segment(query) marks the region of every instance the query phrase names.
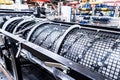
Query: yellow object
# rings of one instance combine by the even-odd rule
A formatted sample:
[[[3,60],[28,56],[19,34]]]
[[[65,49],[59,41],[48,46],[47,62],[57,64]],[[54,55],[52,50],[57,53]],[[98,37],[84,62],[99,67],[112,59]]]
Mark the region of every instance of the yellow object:
[[[97,1],[95,2],[88,2],[91,4],[96,4],[105,3],[101,1]],[[86,3],[81,3],[80,1],[80,4],[84,5]]]
[[[102,11],[107,11],[107,8],[101,8]]]
[[[86,8],[82,8],[82,10],[86,10]]]
[[[3,4],[4,2],[4,0],[0,0],[0,4]]]
[[[90,9],[84,8],[80,9],[83,11],[90,11]]]
[[[0,0],[0,4],[5,4],[9,5],[14,3],[13,0]]]

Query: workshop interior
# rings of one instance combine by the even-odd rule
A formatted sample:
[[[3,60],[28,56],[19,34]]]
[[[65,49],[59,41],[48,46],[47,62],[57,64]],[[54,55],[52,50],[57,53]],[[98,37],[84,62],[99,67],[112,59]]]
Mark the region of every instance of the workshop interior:
[[[120,0],[0,0],[0,80],[120,80]]]

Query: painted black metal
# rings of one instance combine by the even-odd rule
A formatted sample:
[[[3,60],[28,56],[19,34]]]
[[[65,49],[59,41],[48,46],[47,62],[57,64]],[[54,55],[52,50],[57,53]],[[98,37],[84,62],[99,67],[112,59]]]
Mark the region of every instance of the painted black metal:
[[[118,58],[113,59],[114,55],[115,56],[118,56],[119,50],[119,48],[117,40],[119,41],[120,37],[120,31],[113,28],[110,27],[110,28],[95,26],[83,25],[82,27],[78,25],[72,25],[76,23],[63,23],[63,24],[60,22],[54,23],[44,22],[40,22],[33,25],[31,25],[35,27],[29,32],[29,35],[27,31],[25,34],[27,34],[27,40],[22,39],[23,37],[21,38],[11,34],[9,34],[6,32],[2,30],[0,30],[1,32],[10,38],[10,42],[12,41],[21,44],[22,48],[30,52],[32,56],[36,57],[40,60],[45,61],[57,62],[62,64],[70,68],[71,70],[69,74],[69,75],[78,80],[78,79],[82,77],[82,79],[96,79],[98,80],[109,79],[108,76],[111,79],[119,79],[119,74],[118,76],[119,70],[118,71],[119,67],[118,68],[119,63],[115,63],[120,61],[119,60]],[[23,20],[23,25],[24,24],[26,25],[18,26],[20,25],[18,25],[16,29],[20,27],[21,28],[28,27],[26,21],[24,22]],[[9,26],[13,27],[11,26],[13,25],[6,25],[6,29],[9,29],[6,31],[8,31],[12,33],[13,29],[14,28],[10,29]],[[14,26],[15,28],[17,24],[20,24],[21,25],[22,21],[21,23],[14,24],[17,22],[13,22]],[[73,75],[71,74],[75,73],[79,75],[80,76]],[[12,22],[7,22],[7,24],[10,24]],[[113,61],[112,63],[109,61]]]
[[[119,37],[118,36],[119,36],[119,34],[118,35],[114,33],[119,33],[119,32],[113,30],[113,31],[110,31],[110,30],[104,30],[104,29],[101,29],[97,27],[97,29],[94,28],[89,29],[86,27],[83,28],[82,26],[81,30],[83,30],[82,32],[84,32],[84,33],[82,33],[84,37],[85,36],[85,37],[81,38],[82,39],[81,42],[77,44],[77,43],[74,43],[75,46],[74,47],[72,47],[72,49],[70,49],[71,47],[69,48],[69,46],[73,46],[73,44],[71,44],[72,42],[71,41],[73,41],[74,37],[72,37],[70,38],[69,36],[68,40],[63,40],[67,42],[63,42],[67,44],[64,44],[62,43],[62,45],[64,45],[63,48],[60,48],[61,50],[60,51],[62,52],[60,54],[62,54],[62,56],[63,56],[73,61],[77,62],[78,63],[86,66],[86,67],[88,67],[87,65],[87,62],[86,61],[84,62],[84,60],[83,60],[83,63],[81,63],[82,61],[80,60],[85,59],[85,56],[86,56],[86,52],[88,55],[90,54],[90,52],[94,52],[94,53],[92,53],[92,55],[97,55],[99,51],[97,51],[97,50],[100,50],[98,48],[100,48],[101,49],[101,51],[103,50],[105,53],[106,56],[101,57],[101,61],[99,62],[99,61],[97,61],[97,63],[94,64],[94,63],[91,64],[91,61],[90,62],[88,62],[89,65],[89,68],[93,69],[94,66],[94,70],[98,71],[99,72],[101,73],[104,74],[104,73],[101,72],[105,72],[106,77],[107,75],[110,76],[111,78],[113,78],[113,76],[111,76],[111,75],[116,75],[111,73],[110,70],[108,69],[108,72],[110,72],[110,75],[109,75],[109,73],[107,73],[107,71],[100,69],[100,67],[103,67],[106,68],[111,65],[108,65],[105,63],[109,58],[111,56],[111,52],[108,51],[106,48],[107,46],[105,47],[105,50],[102,49],[102,47],[103,45],[100,45],[100,44],[105,44],[107,45],[110,44],[108,47],[110,47],[112,43],[112,45],[115,39],[118,39]],[[94,46],[95,44],[98,44],[97,42],[100,42],[100,44],[99,44],[100,46],[98,47],[96,46],[96,49],[97,49],[96,52],[94,52],[95,51],[94,49],[92,50],[91,48],[92,48],[92,46]],[[91,34],[93,36],[93,39],[90,40],[90,42],[89,41],[90,38],[89,38]],[[79,52],[82,51],[82,49],[80,48],[82,44],[82,47],[84,47],[85,46],[84,50],[83,50],[83,52]],[[75,30],[75,32],[72,33],[73,36],[75,36],[75,32],[78,32],[79,33],[80,31],[77,31]],[[88,44],[84,43],[84,41],[86,42],[84,39],[85,39],[86,36],[86,40],[88,40]],[[99,37],[98,35],[103,34],[104,35]],[[106,44],[106,41],[108,41],[108,43]],[[67,37],[70,35],[71,36],[70,32],[69,35]],[[108,38],[108,39],[104,39],[104,38]],[[112,38],[113,39],[113,41],[110,38]],[[92,56],[88,56],[88,57],[92,57]],[[88,32],[91,31],[91,33]],[[80,57],[79,57],[79,54],[80,54]],[[98,60],[98,57],[96,56]],[[86,29],[85,31],[84,29]],[[102,43],[100,41],[102,41]],[[95,47],[93,47],[93,48],[95,48]],[[87,52],[89,52],[88,54]],[[101,52],[99,54],[101,54]],[[66,56],[65,54],[67,54]],[[101,56],[99,55],[99,57]],[[96,57],[94,56],[94,58]],[[93,63],[94,61],[92,61]],[[119,65],[118,63],[117,65]],[[116,76],[114,78],[116,78]],[[95,31],[92,31],[95,30]],[[107,31],[107,34],[106,34]],[[98,39],[97,36],[98,36]],[[103,38],[103,39],[100,39]],[[70,42],[70,45],[69,45]],[[82,57],[81,54],[82,54]],[[103,31],[101,32],[101,31]],[[112,32],[112,34],[111,33]],[[99,33],[101,33],[99,34]],[[108,34],[108,33],[110,33]],[[100,38],[100,37],[102,37]],[[83,43],[81,44],[81,43]],[[80,44],[78,45],[78,44]],[[65,46],[65,45],[67,45]],[[66,46],[68,46],[66,47]],[[104,54],[104,53],[102,55]],[[104,58],[102,59],[102,58]],[[110,58],[112,60],[112,59]],[[93,60],[91,59],[91,60]],[[101,66],[99,67],[99,66]],[[89,36],[88,36],[89,35]],[[94,36],[93,36],[94,35]],[[103,36],[104,36],[104,37]],[[106,36],[106,37],[105,37]],[[84,38],[84,39],[83,38]],[[79,40],[80,40],[80,39]],[[105,40],[105,41],[104,41]],[[83,41],[83,42],[82,42]],[[86,44],[86,45],[85,44]],[[78,47],[79,46],[79,47]],[[101,47],[101,48],[100,47]],[[90,51],[91,50],[91,51]],[[106,50],[107,50],[107,51]],[[89,51],[90,51],[90,52]],[[107,52],[107,53],[106,52]],[[65,54],[64,54],[65,53]],[[97,54],[96,54],[97,53]],[[64,54],[64,55],[63,55]],[[107,57],[106,57],[107,56]],[[77,59],[76,59],[77,58]],[[89,60],[88,60],[89,61]],[[95,62],[96,62],[96,61]],[[89,64],[90,63],[90,64]],[[91,64],[91,65],[90,64]],[[91,66],[91,67],[90,67]],[[98,70],[99,70],[99,71]],[[118,73],[117,73],[118,74]]]
[[[73,72],[84,75],[84,76],[89,77],[85,79],[91,78],[89,79],[94,79],[101,80],[108,79],[110,78],[105,78],[107,77],[103,76],[95,71],[91,71],[88,69],[79,64],[76,63],[61,56],[52,52],[41,47],[36,45],[21,38],[9,33],[5,31],[0,29],[0,32],[3,33],[3,34],[17,42],[21,42],[22,46],[22,48],[23,48],[32,53],[32,55],[37,56],[40,60],[42,56],[46,58],[48,61],[51,60],[58,62],[70,68],[71,70],[70,74],[73,70]],[[83,80],[80,76],[77,76],[76,79],[77,80],[81,80],[79,79]],[[72,75],[74,78],[76,75]]]
[[[6,21],[4,25],[2,27],[3,31],[4,30],[10,31],[11,27],[8,26],[17,27],[15,26],[17,25],[13,26],[15,24],[14,22],[17,21],[21,20],[20,21],[24,20],[20,17],[15,17],[13,18],[9,19],[11,20]],[[13,23],[13,25],[12,25],[11,23]],[[19,23],[18,21],[17,23]],[[14,29],[14,28],[13,27],[13,29]]]
[[[81,24],[73,22],[68,22],[56,21],[52,20],[52,22],[59,23],[60,24],[61,23],[69,25],[75,25],[75,24],[79,25],[83,27],[90,28],[98,29],[109,30],[116,31],[120,31],[120,28],[116,27],[112,26],[114,27],[110,26],[107,27],[105,26],[94,25],[88,24]]]
[[[35,23],[35,22],[34,18],[30,19],[21,21],[15,28],[14,27],[13,34],[14,34],[19,31],[26,28],[28,26],[36,24]]]
[[[41,22],[43,23],[38,23],[34,26],[35,27],[31,29],[33,30],[31,30],[27,37],[27,40],[31,40],[30,39],[33,33],[39,26],[44,24],[48,24],[50,22]]]
[[[60,52],[61,51],[59,51],[64,40],[69,33],[75,29],[80,29],[80,26],[78,25],[74,25],[70,27],[69,27],[61,37],[57,45],[57,47],[55,51],[55,53],[59,54]],[[60,54],[60,55],[61,55],[62,54]]]
[[[15,13],[19,14],[20,13],[24,13],[33,14],[33,11],[18,11],[6,10],[0,10],[0,13]]]
[[[1,49],[4,50],[6,50],[8,52],[8,56],[7,57],[4,53],[3,55],[5,63],[5,67],[6,67],[9,72],[10,70],[10,72],[13,77],[13,79],[18,80],[23,80],[22,75],[20,62],[19,58],[15,58],[16,52],[17,54],[17,50],[16,43],[12,42],[10,44],[9,40],[5,37],[5,49]]]
[[[39,25],[38,25],[32,29],[28,35],[27,40],[28,40],[36,44],[41,46],[54,52],[55,52],[56,44],[54,43],[57,43],[60,38],[63,34],[64,32],[68,27],[65,27],[65,24],[64,26],[59,24],[49,23],[43,23]]]
[[[22,71],[21,64],[19,63],[21,63],[19,58],[15,58],[17,52],[17,48],[15,43],[11,43],[11,45],[9,44],[11,47],[9,50],[11,55],[11,61],[14,74],[14,76],[15,80],[23,80]]]

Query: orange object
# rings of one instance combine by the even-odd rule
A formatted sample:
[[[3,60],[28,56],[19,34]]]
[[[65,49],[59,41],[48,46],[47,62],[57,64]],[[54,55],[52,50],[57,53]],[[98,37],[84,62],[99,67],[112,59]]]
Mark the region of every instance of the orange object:
[[[51,0],[30,0],[33,2],[49,2]]]

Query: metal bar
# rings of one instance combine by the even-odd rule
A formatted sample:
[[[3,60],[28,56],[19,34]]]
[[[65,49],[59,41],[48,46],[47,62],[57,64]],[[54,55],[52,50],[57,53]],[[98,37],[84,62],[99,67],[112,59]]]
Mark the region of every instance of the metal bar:
[[[82,26],[82,28],[87,28],[85,27],[89,28],[87,27],[95,29],[98,28],[104,30],[109,30],[120,31],[120,28],[114,28],[110,26],[109,27],[96,25],[86,24],[81,24],[73,22],[67,22],[57,21],[51,20],[52,22],[65,24],[68,25],[76,25],[74,24]]]
[[[31,11],[16,11],[4,10],[0,10],[0,13],[26,13],[33,14],[33,12]]]
[[[14,74],[14,79],[17,80],[23,80],[21,66],[20,65],[20,61],[19,60],[15,58],[15,54],[17,53],[16,50],[15,46],[12,44],[12,47],[13,48],[9,49],[11,56],[12,69]]]
[[[78,25],[74,25],[72,26],[66,30],[66,31],[61,38],[57,46],[57,50],[56,48],[55,53],[59,54],[59,51],[61,46],[63,42],[63,41],[69,32],[73,30],[74,29],[78,29],[82,27]]]
[[[15,33],[13,34],[17,35],[21,33],[31,29],[32,27],[33,29],[33,26],[29,26],[31,27],[28,27]]]

